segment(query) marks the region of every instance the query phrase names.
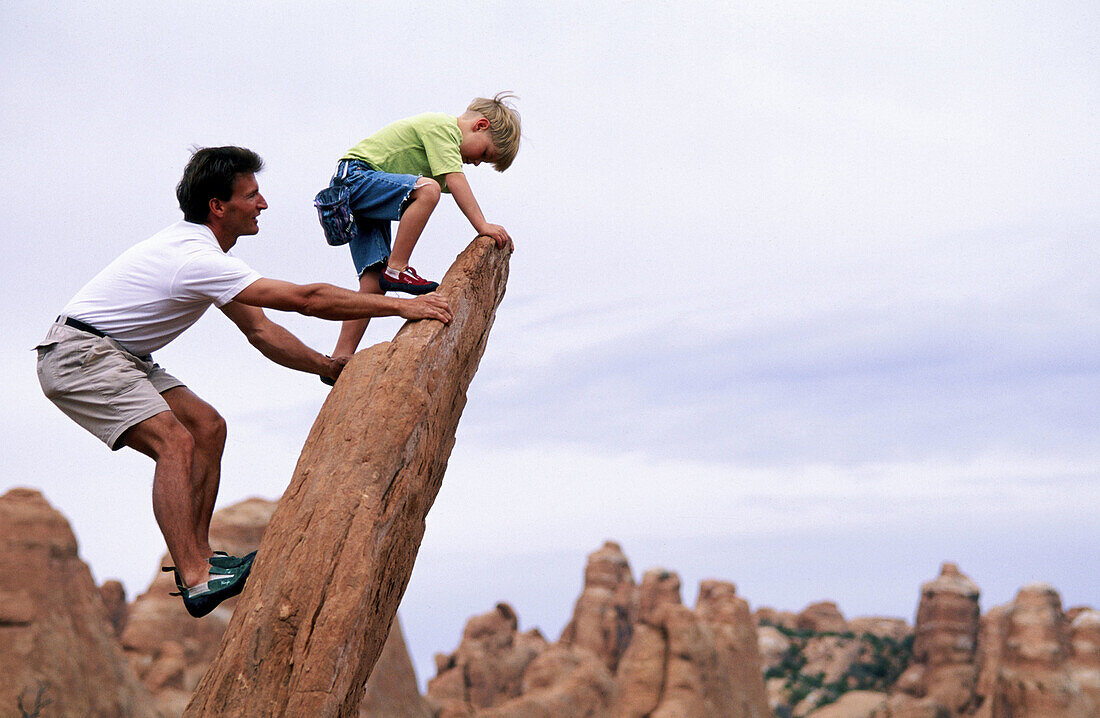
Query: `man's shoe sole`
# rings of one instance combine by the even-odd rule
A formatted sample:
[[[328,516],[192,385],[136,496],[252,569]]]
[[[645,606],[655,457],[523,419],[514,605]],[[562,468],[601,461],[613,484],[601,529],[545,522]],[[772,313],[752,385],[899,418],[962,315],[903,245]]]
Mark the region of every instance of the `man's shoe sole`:
[[[233,581],[221,588],[192,598],[185,593],[182,598],[187,611],[192,617],[199,618],[207,615],[223,602],[241,593],[249,575],[248,571],[234,576]]]
[[[212,612],[220,603],[241,593],[249,576],[256,550],[243,557],[230,556],[222,552],[217,552],[207,561],[218,571],[219,578],[211,579],[217,581],[233,577],[233,580],[222,587],[195,597],[188,596],[190,589],[183,584],[182,579],[175,567],[162,567],[163,572],[173,572],[178,592],[171,595],[181,595],[185,608],[191,616],[197,618],[205,616]]]

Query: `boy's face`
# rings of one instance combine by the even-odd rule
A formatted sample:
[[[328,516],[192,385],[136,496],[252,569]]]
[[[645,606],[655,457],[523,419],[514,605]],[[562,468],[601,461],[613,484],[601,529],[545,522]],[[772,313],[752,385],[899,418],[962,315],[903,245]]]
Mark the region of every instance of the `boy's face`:
[[[489,120],[482,118],[474,122],[471,128],[463,132],[462,140],[460,146],[460,151],[463,163],[477,166],[483,162],[494,162],[498,155],[497,149],[493,143],[489,127]]]

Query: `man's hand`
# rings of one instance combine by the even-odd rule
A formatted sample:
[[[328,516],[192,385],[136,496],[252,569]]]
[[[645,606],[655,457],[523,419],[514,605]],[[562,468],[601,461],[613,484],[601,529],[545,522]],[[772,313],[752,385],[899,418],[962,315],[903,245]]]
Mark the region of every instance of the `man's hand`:
[[[486,223],[479,231],[479,236],[486,236],[492,238],[495,242],[497,248],[502,249],[506,247],[510,249],[514,249],[513,243],[507,231],[503,226],[494,224]]]
[[[328,361],[327,369],[323,375],[333,380],[337,379],[350,359],[350,356],[346,356],[327,357]]]
[[[452,320],[452,313],[446,299],[433,293],[409,299],[402,300],[400,314],[403,318],[412,320],[425,319],[433,319],[448,323]]]

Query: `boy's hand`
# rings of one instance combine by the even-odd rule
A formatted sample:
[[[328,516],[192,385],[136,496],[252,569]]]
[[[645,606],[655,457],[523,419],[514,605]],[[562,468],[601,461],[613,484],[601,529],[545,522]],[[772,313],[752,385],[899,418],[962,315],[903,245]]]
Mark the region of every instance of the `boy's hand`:
[[[425,319],[433,319],[448,323],[452,320],[452,313],[445,298],[434,294],[430,294],[408,299],[402,301],[400,314],[403,318],[412,320]]]
[[[488,236],[494,240],[497,248],[505,248],[514,249],[513,243],[506,229],[500,225],[486,223],[479,231],[479,236]]]

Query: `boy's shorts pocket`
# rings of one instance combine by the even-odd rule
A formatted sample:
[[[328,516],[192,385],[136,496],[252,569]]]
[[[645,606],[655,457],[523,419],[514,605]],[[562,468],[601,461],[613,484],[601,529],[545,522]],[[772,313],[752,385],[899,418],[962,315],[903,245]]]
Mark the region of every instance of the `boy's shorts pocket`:
[[[350,206],[350,190],[344,183],[335,183],[317,193],[314,203],[328,244],[335,246],[346,244],[354,238],[357,232],[355,222]]]

